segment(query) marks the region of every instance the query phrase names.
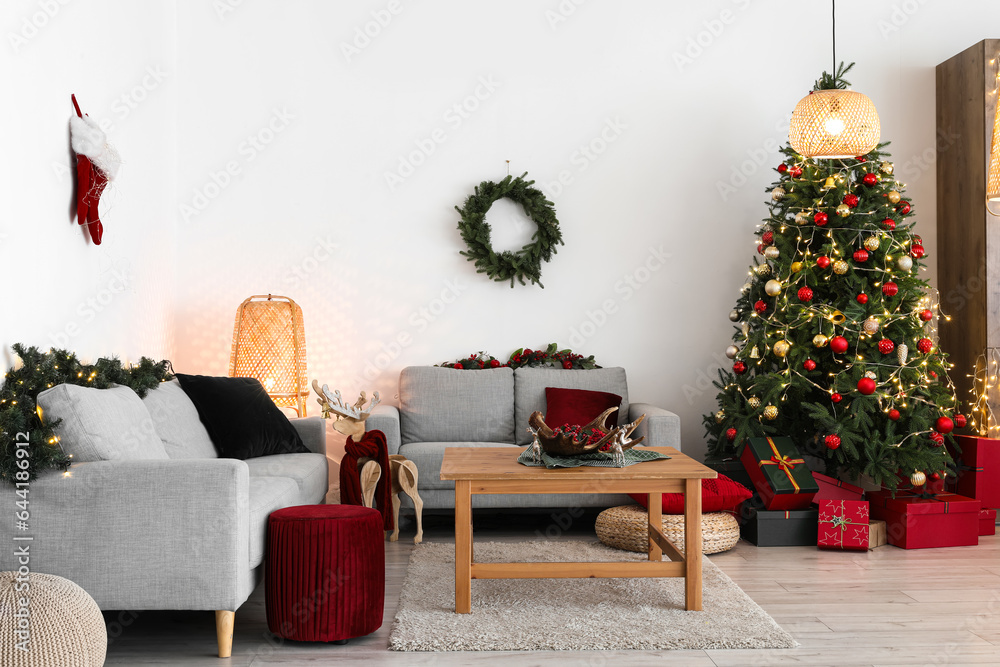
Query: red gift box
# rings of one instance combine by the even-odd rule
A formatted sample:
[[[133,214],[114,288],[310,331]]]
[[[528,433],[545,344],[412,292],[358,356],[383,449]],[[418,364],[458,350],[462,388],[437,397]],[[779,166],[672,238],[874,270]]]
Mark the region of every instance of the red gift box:
[[[819,504],[819,513],[818,546],[824,548],[868,551],[870,539],[869,514],[869,503],[865,501],[849,500],[822,500]]]
[[[996,519],[997,511],[994,509],[981,509],[980,513],[979,536],[995,535],[996,531]]]
[[[967,436],[955,436],[962,453],[953,452],[958,464],[958,479],[954,489],[957,494],[980,500],[984,508],[1000,508],[1000,440],[996,439]]]
[[[814,497],[812,502],[817,505],[826,500],[840,500],[861,501],[864,496],[864,490],[862,488],[817,472],[811,472],[819,487],[819,491]]]
[[[871,517],[886,521],[889,544],[906,549],[978,545],[980,501],[962,496],[951,494],[918,494],[911,491],[899,491],[894,499],[888,491],[874,491],[869,494]]]

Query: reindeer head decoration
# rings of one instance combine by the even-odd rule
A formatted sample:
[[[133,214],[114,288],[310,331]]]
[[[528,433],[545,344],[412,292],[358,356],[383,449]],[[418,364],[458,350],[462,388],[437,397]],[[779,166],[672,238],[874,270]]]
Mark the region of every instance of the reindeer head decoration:
[[[346,404],[343,399],[339,390],[331,393],[327,385],[320,387],[317,380],[313,380],[312,387],[318,396],[317,401],[322,407],[325,419],[334,413],[338,418],[333,425],[335,430],[350,437],[354,442],[360,442],[365,432],[365,423],[372,411],[380,402],[379,392],[375,391],[370,403],[365,407],[367,399],[366,393],[362,391],[359,398],[353,406]]]

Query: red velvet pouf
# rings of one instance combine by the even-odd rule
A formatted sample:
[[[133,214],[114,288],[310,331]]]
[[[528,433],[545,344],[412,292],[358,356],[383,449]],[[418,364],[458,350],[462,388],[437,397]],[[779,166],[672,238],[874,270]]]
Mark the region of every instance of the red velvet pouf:
[[[381,626],[383,617],[385,578],[385,555],[382,517],[377,510],[353,505],[290,506],[269,515],[266,567],[266,607],[269,630],[276,635],[291,640],[332,642],[369,634]]]

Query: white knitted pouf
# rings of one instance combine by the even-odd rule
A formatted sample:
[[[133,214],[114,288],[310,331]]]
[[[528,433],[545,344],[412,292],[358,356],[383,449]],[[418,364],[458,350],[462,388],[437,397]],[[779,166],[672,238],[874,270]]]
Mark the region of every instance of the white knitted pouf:
[[[0,667],[101,667],[105,661],[107,646],[107,632],[102,614],[96,602],[78,585],[64,578],[48,574],[32,573],[27,576],[30,590],[18,590],[24,583],[17,581],[17,572],[0,572]],[[27,652],[17,646],[25,635],[18,635],[18,630],[28,630]],[[26,598],[28,603],[28,617],[18,616],[22,609],[21,598]]]

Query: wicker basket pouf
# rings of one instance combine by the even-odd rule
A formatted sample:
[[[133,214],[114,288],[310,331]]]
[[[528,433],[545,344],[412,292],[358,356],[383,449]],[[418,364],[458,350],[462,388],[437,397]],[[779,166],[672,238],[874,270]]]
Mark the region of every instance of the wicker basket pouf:
[[[98,605],[84,589],[66,578],[34,572],[27,575],[29,591],[19,590],[23,585],[25,577],[18,581],[18,573],[7,571],[0,574],[0,667],[101,667],[105,663],[107,644],[106,624]],[[27,617],[22,613],[21,598],[26,598],[28,605]]]
[[[649,547],[647,510],[639,505],[630,505],[610,508],[601,512],[597,518],[595,527],[598,538],[603,543],[612,547],[635,552],[647,552]],[[723,512],[702,514],[702,531],[703,553],[710,554],[726,551],[734,547],[741,537],[738,523],[734,516]],[[683,515],[662,515],[662,525],[664,534],[682,553],[684,549],[684,533],[685,521]]]

